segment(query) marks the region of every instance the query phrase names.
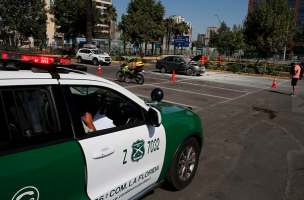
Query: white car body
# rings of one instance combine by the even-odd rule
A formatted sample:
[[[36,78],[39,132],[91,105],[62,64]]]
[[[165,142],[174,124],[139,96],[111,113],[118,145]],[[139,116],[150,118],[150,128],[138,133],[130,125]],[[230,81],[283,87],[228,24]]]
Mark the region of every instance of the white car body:
[[[106,53],[105,53],[99,49],[95,48],[94,49],[86,48],[83,48],[79,49],[76,55],[76,59],[77,59],[79,63],[81,63],[85,61],[89,61],[93,63],[95,65],[101,64],[105,64],[107,65],[111,64],[111,57]]]

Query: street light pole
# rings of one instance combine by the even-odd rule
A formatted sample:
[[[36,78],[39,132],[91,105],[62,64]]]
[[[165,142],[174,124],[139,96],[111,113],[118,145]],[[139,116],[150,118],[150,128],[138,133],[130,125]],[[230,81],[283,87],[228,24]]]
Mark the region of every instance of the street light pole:
[[[217,17],[219,21],[219,29],[220,27],[220,20],[218,15],[214,15],[216,16],[217,16]]]

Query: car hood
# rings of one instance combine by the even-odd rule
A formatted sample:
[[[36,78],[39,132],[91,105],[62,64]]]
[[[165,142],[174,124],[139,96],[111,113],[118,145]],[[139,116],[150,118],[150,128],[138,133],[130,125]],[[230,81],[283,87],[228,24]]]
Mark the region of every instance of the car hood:
[[[178,117],[182,117],[196,115],[190,108],[185,107],[170,103],[163,101],[160,102],[159,101],[157,105],[153,105],[153,107],[155,107],[161,111],[161,113],[166,115],[169,114]],[[150,99],[142,98],[145,102],[150,103],[153,101]]]
[[[192,61],[196,61],[196,62],[200,60],[201,60],[202,55],[198,55],[194,57],[190,60]]]

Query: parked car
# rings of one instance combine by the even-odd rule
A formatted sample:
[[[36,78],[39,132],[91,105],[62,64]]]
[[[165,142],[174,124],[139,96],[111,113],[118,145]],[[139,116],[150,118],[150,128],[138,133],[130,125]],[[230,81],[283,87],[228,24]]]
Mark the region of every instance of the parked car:
[[[204,66],[195,62],[196,61],[200,60],[201,56],[202,55],[199,55],[191,59],[183,56],[169,56],[159,60],[157,60],[156,67],[157,70],[158,68],[161,72],[162,73],[170,72],[174,70],[175,70],[175,72],[185,73],[189,76],[198,75],[204,74],[206,70]]]
[[[108,54],[97,48],[93,44],[92,46],[84,45],[85,48],[82,48],[77,51],[76,57],[78,61],[78,63],[81,63],[85,61],[89,61],[93,63],[95,65],[101,64],[110,65],[111,63],[111,58]]]
[[[200,117],[189,108],[162,102],[163,92],[159,89],[154,89],[151,94],[152,100],[143,100],[128,90],[111,81],[85,72],[86,67],[81,65],[69,65],[70,59],[35,55],[26,55],[0,52],[0,175],[1,185],[0,189],[1,199],[21,200],[26,199],[60,200],[131,199],[139,199],[161,185],[165,181],[171,185],[173,189],[180,190],[189,185],[195,175],[199,161],[199,157],[203,144],[203,134]]]

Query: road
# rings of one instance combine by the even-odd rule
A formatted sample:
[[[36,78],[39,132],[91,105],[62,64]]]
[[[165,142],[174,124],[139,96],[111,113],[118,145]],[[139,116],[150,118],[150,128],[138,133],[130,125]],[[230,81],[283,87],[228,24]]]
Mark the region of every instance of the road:
[[[163,101],[191,107],[201,118],[205,139],[196,176],[188,187],[181,191],[171,191],[160,188],[155,190],[153,194],[146,196],[144,200],[164,199],[169,200],[204,199],[212,200],[261,199],[269,200],[290,199],[304,199],[304,81],[299,81],[296,98],[288,95],[293,91],[289,80],[277,79],[277,88],[272,88],[273,79],[269,78],[212,72],[208,72],[204,75],[199,77],[188,77],[180,74],[176,75],[176,82],[170,81],[173,74],[162,74],[156,69],[154,64],[145,67],[145,82],[142,86],[134,83],[119,83],[116,79],[115,75],[118,68],[118,63],[113,63],[109,66],[101,66],[102,72],[101,77],[111,80],[126,88],[139,96],[150,97],[150,92],[157,87],[164,91],[164,97]],[[97,75],[98,67],[88,64],[88,72]]]

